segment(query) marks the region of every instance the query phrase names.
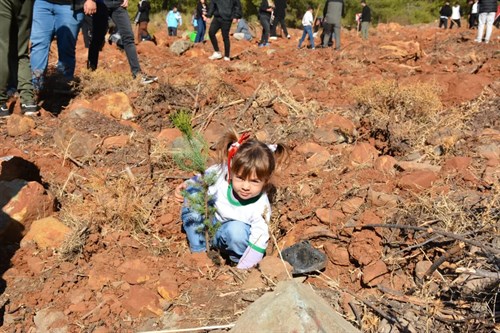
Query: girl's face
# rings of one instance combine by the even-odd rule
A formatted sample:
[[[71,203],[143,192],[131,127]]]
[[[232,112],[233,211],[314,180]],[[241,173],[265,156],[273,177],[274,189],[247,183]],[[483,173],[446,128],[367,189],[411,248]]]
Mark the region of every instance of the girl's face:
[[[263,189],[266,184],[267,183],[257,178],[257,177],[254,171],[250,176],[245,179],[239,174],[237,172],[232,178],[232,182],[233,190],[240,199],[244,200],[248,200],[257,196],[261,193]]]

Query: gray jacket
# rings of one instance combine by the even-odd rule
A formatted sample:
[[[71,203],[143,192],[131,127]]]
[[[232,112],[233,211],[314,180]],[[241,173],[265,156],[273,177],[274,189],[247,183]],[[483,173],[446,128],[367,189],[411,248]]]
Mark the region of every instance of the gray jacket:
[[[324,8],[324,12],[325,22],[329,24],[341,24],[341,20],[343,15],[344,8],[344,4],[342,0],[327,0],[327,1]]]

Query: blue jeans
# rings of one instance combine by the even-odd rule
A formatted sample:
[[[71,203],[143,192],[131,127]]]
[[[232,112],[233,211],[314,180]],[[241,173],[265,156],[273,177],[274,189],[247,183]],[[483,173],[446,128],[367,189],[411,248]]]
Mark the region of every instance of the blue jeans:
[[[298,47],[300,48],[301,47],[303,42],[305,39],[306,35],[308,35],[310,40],[311,48],[314,48],[314,39],[313,35],[312,26],[304,26],[303,29],[303,34],[299,41]]]
[[[78,33],[84,17],[83,11],[81,10],[74,12],[71,5],[54,4],[45,0],[36,0],[33,9],[33,17],[31,33],[31,59],[30,59],[33,82],[36,89],[41,89],[43,81],[43,76],[47,68],[50,47],[54,34],[57,38],[58,59],[57,70],[69,79],[73,78],[76,60],[75,57],[75,51]]]
[[[198,18],[197,21],[197,32],[195,40],[195,43],[203,42],[204,41],[204,37],[206,30],[206,22],[202,19],[204,18]]]
[[[250,234],[250,225],[240,221],[226,221],[220,226],[212,240],[212,247],[220,250],[222,254],[228,256],[231,261],[238,262],[244,252],[247,248]],[[203,222],[204,216],[187,206],[188,199],[186,199],[181,211],[181,217],[184,230],[186,233],[190,248],[192,252],[202,252],[206,251],[206,245],[204,225]],[[199,192],[195,189],[189,187],[186,191],[189,196]],[[214,219],[213,223],[218,222]]]

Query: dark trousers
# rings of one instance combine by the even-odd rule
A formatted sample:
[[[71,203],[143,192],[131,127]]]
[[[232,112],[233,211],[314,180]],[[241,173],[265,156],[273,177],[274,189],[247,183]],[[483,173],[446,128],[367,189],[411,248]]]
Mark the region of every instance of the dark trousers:
[[[223,39],[224,47],[224,57],[230,57],[230,43],[229,34],[232,22],[231,20],[227,21],[222,19],[218,17],[214,17],[209,29],[209,37],[215,52],[219,52],[219,48],[217,40],[216,35],[219,29],[221,30]]]
[[[289,35],[287,30],[285,22],[285,18],[276,18],[276,16],[270,28],[270,32],[271,36],[277,36],[277,29],[278,23],[279,23],[283,31],[283,36],[281,37],[286,37]]]
[[[271,27],[270,23],[271,15],[261,14],[259,18],[263,29],[262,32],[262,34],[260,44],[267,44],[269,39],[270,31],[270,27]]]
[[[458,27],[459,29],[461,26],[461,20],[459,19],[452,19],[450,25],[450,29],[452,29],[455,23]]]
[[[475,14],[470,14],[469,19],[469,29],[471,29],[475,27],[477,27],[478,21],[478,15],[477,13]]]
[[[148,29],[148,21],[142,21],[137,24],[137,41],[140,42],[141,42],[143,38],[148,38],[149,34]]]
[[[195,43],[199,43],[204,41],[204,37],[206,30],[206,22],[202,19],[204,18],[197,18],[197,32],[195,40]]]
[[[168,35],[171,36],[177,36],[177,28],[175,27],[168,27]]]
[[[333,24],[325,23],[324,26],[324,33],[322,42],[322,46],[325,48],[329,46],[329,42],[331,41],[332,37],[332,35],[335,40],[335,48],[336,50],[340,50],[340,38],[341,24]]]
[[[440,17],[439,26],[439,28],[444,27],[442,28],[447,29],[448,23],[448,18]]]
[[[141,70],[134,41],[134,36],[127,10],[123,7],[121,7],[121,1],[113,0],[105,0],[103,3],[96,2],[97,10],[93,17],[93,28],[92,37],[89,48],[88,61],[88,68],[94,70],[97,68],[100,49],[104,42],[104,38],[108,29],[108,18],[111,17],[120,35],[129,65],[134,78]]]
[[[93,21],[92,16],[86,15],[85,14],[82,24],[82,33],[84,41],[85,48],[89,48],[91,39],[92,37],[92,24],[93,26],[92,19]]]

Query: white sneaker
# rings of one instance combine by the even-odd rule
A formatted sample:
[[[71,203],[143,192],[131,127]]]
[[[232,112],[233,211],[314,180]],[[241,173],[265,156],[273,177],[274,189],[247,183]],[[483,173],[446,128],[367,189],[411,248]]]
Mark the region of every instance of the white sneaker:
[[[291,35],[288,34],[287,37],[287,39],[291,39]]]
[[[230,57],[224,57],[224,61],[231,61]]]
[[[268,38],[271,40],[276,40],[279,38],[276,36],[272,36]]]
[[[223,57],[221,53],[219,52],[215,52],[208,58],[211,60],[215,60],[222,59]]]

